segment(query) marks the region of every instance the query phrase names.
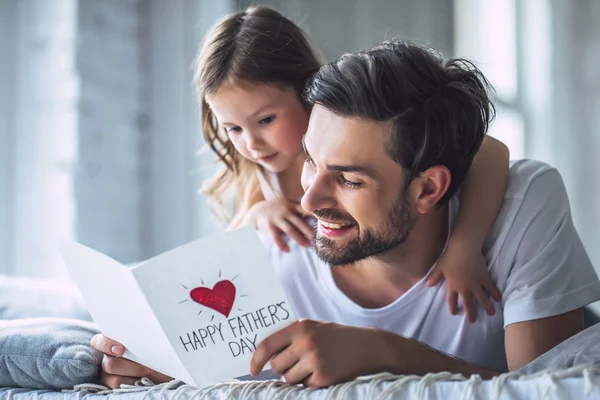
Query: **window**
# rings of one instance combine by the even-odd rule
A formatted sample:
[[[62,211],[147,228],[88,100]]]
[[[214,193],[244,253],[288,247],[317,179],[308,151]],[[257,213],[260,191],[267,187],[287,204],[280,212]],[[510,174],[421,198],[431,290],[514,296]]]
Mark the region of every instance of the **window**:
[[[74,212],[73,175],[77,143],[77,106],[78,82],[74,66],[76,15],[76,0],[58,2],[39,2],[27,1],[13,2],[15,6],[6,10],[11,16],[5,16],[11,23],[3,28],[11,30],[10,37],[16,38],[9,54],[1,59],[4,67],[15,76],[10,81],[0,78],[0,87],[10,99],[7,104],[11,124],[0,125],[0,135],[7,139],[5,152],[10,155],[0,165],[1,172],[8,177],[4,188],[8,195],[0,204],[1,213],[9,216],[1,228],[0,237],[7,237],[7,250],[1,259],[0,274],[62,276],[67,274],[56,246],[57,238],[74,238]]]
[[[524,114],[521,101],[521,91],[519,85],[519,71],[518,46],[517,13],[516,0],[489,1],[481,0],[455,0],[455,52],[456,56],[473,60],[482,71],[495,89],[494,102],[497,112],[496,119],[488,133],[502,141],[510,148],[511,158],[523,158],[525,154],[525,131]]]

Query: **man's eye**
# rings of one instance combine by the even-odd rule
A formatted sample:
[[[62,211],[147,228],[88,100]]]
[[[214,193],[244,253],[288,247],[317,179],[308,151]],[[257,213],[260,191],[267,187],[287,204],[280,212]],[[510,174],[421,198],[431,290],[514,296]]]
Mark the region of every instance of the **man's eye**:
[[[358,182],[351,181],[346,179],[341,175],[340,174],[340,179],[341,183],[351,188],[358,188],[360,187],[362,183]]]
[[[307,155],[305,159],[305,163],[311,165],[311,166],[315,166],[315,163],[311,157]]]
[[[259,121],[259,124],[264,124],[262,125],[269,124],[275,120],[275,116],[273,115],[274,116],[269,116],[264,118]]]

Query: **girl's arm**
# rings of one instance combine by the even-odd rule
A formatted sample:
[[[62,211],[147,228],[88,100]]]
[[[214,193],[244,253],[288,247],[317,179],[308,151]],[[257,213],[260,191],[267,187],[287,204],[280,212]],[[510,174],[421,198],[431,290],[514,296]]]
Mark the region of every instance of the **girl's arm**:
[[[257,204],[265,201],[262,191],[258,190],[252,197],[246,205],[242,205],[239,210],[234,216],[226,229],[227,231],[239,228],[247,225],[254,224],[251,212],[253,207]]]
[[[487,135],[475,156],[466,178],[461,188],[459,212],[451,233],[448,246],[428,280],[428,285],[436,285],[444,275],[448,288],[448,300],[452,314],[457,314],[457,298],[461,296],[463,306],[471,323],[475,320],[475,311],[472,299],[473,294],[491,316],[495,311],[488,297],[490,295],[499,302],[501,294],[490,279],[482,252],[483,243],[497,216],[503,200],[508,178],[509,150],[503,143]]]
[[[292,238],[302,246],[306,248],[310,246],[313,234],[313,229],[310,224],[306,221],[305,217],[310,216],[299,204],[293,203],[285,199],[265,200],[264,195],[260,191],[250,202],[237,213],[232,220],[227,229],[228,230],[239,228],[243,226],[252,225],[261,231],[270,234],[274,242],[282,252],[289,252],[290,248],[286,240],[286,236]]]

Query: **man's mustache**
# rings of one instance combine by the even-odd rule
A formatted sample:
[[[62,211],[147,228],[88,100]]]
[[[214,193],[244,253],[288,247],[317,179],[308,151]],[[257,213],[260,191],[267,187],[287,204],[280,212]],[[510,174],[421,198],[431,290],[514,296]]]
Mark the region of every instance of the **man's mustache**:
[[[334,222],[348,224],[357,224],[356,220],[353,217],[346,213],[343,213],[337,210],[333,209],[321,209],[313,211],[313,215],[318,218],[327,220],[331,222]]]

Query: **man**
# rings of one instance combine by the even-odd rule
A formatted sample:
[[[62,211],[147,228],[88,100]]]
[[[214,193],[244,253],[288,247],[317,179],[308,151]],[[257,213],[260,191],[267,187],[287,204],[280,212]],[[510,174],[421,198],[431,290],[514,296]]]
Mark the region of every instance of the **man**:
[[[492,114],[484,77],[467,62],[453,61],[445,63],[430,50],[405,42],[391,40],[367,51],[346,55],[322,68],[308,86],[307,97],[314,106],[304,142],[307,156],[302,179],[305,192],[301,205],[318,219],[315,252],[298,247],[289,253],[271,252],[293,310],[303,319],[263,340],[254,354],[251,370],[256,375],[270,359],[271,367],[289,382],[321,387],[353,379],[357,376],[385,371],[408,374],[448,371],[487,378],[507,370],[516,370],[582,329],[582,307],[600,298],[600,284],[573,226],[566,193],[558,172],[541,162],[522,161],[512,164],[503,206],[483,247],[490,274],[503,293],[502,312],[492,316],[482,313],[475,323],[469,323],[464,315],[452,316],[446,306],[446,287],[442,284],[428,289],[424,282],[444,248],[459,204],[456,193],[485,134]],[[120,358],[107,357],[105,374],[110,383],[118,382],[119,375],[138,376],[150,372]],[[101,336],[94,339],[94,346],[108,354],[115,343]]]

